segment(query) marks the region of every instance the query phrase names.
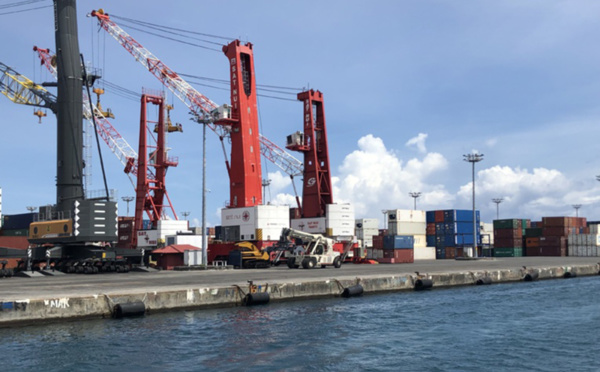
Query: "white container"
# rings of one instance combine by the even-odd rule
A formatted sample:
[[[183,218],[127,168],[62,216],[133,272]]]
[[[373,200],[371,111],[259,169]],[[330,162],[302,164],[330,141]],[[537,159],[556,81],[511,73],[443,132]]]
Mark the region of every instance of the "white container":
[[[415,261],[422,260],[435,260],[436,258],[436,251],[435,247],[419,247],[414,249],[414,259]]]
[[[407,210],[395,209],[393,210],[387,210],[387,218],[389,222],[393,221],[404,222],[421,222],[426,223],[426,212],[421,210]]]
[[[599,234],[600,232],[599,225],[597,224],[589,224],[590,234]]]
[[[426,235],[426,222],[402,222],[390,221],[388,224],[388,235]]]
[[[203,254],[202,250],[184,250],[183,254],[184,260],[184,265],[189,266],[203,265]]]
[[[377,229],[356,229],[355,231],[355,235],[360,239],[367,238],[371,238],[374,236],[380,235],[379,234],[379,230]]]
[[[183,235],[173,235],[165,237],[166,245],[174,245],[185,244],[193,246],[197,248],[202,249],[202,235],[197,235],[185,234]]]
[[[290,224],[292,229],[298,230],[306,232],[313,233],[325,234],[326,230],[326,217],[320,217],[318,218],[311,218],[291,219]]]
[[[590,246],[592,246],[596,247],[600,246],[600,234],[590,234],[589,240]]]
[[[356,219],[355,222],[355,227],[357,230],[362,229],[373,229],[378,230],[379,226],[379,220],[377,219],[363,218],[365,219]]]
[[[427,247],[426,236],[427,235],[414,235],[414,248],[422,248]]]

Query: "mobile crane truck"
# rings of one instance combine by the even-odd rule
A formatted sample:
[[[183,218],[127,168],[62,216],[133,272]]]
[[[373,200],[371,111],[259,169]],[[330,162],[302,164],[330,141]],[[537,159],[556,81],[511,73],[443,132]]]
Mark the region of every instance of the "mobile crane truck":
[[[287,264],[289,268],[297,268],[301,267],[307,269],[318,267],[334,266],[336,268],[340,268],[343,260],[341,253],[334,250],[334,240],[319,234],[313,234],[288,228],[283,228],[282,231],[281,239],[295,239],[297,243],[301,242],[293,252],[286,252]]]

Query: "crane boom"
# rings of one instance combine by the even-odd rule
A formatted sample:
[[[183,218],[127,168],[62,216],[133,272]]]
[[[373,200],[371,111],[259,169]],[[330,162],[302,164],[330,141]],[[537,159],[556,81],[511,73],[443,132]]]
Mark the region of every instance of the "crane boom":
[[[214,122],[219,106],[200,93],[176,73],[117,25],[103,10],[92,11],[91,15],[97,17],[101,27],[117,40],[131,55],[168,88],[189,108],[199,122],[204,123],[221,138],[230,137],[228,125],[218,125]],[[260,148],[261,154],[290,176],[302,175],[303,169],[302,162],[298,160],[268,139],[259,134]]]
[[[55,113],[57,97],[41,86],[36,84],[10,67],[1,62],[0,63],[0,87],[1,91],[7,98],[16,103],[33,106],[47,108]]]

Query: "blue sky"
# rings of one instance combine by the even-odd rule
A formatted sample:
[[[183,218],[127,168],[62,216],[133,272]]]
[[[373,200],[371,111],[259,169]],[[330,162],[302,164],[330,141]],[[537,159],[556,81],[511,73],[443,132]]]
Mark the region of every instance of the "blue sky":
[[[600,37],[600,25],[595,16],[600,10],[598,1],[505,1],[378,1],[367,4],[362,1],[329,1],[275,2],[271,1],[163,2],[150,0],[143,3],[118,1],[87,1],[78,3],[80,47],[86,59],[102,69],[106,80],[139,93],[144,88],[161,90],[161,84],[85,14],[102,7],[107,13],[168,26],[240,39],[254,43],[257,84],[318,89],[324,93],[335,200],[353,202],[357,217],[382,217],[381,209],[413,208],[409,191],[420,191],[419,209],[471,209],[471,165],[463,161],[463,154],[479,151],[485,159],[476,166],[477,207],[488,222],[495,218],[496,206],[490,199],[503,196],[499,217],[539,219],[543,216],[575,214],[571,204],[582,204],[579,215],[600,221],[600,190],[597,140],[600,136],[600,53],[594,44]],[[55,118],[47,116],[40,125],[29,107],[19,106],[0,96],[0,185],[3,189],[3,213],[26,213],[25,206],[50,204],[55,202]],[[181,163],[167,174],[168,192],[178,213],[189,211],[191,220],[201,219],[202,127],[192,122],[183,104],[167,92],[176,105],[171,119],[184,125],[184,132],[169,136],[170,156],[178,156]],[[52,7],[28,12],[0,16],[0,61],[37,81],[50,80],[34,56],[32,45],[54,48]],[[180,44],[122,26],[127,32],[175,71],[219,79],[228,79],[227,59],[222,53]],[[302,129],[302,105],[298,102],[259,97],[261,133],[283,147],[286,135]],[[228,181],[218,137],[208,133],[207,221],[212,225],[219,224],[218,211],[228,199]],[[106,91],[101,103],[117,115],[110,123],[137,149],[140,103]],[[273,182],[265,198],[275,203],[291,203],[293,192],[288,180],[273,164],[263,162],[263,171]],[[116,157],[102,144],[109,186],[121,196],[133,195],[133,189]],[[229,102],[229,91],[203,86],[194,86],[218,104]],[[102,189],[100,165],[94,160],[92,189]],[[125,214],[126,204],[120,200],[120,211]],[[1,0],[0,7],[16,1]],[[51,0],[34,6],[51,5]]]

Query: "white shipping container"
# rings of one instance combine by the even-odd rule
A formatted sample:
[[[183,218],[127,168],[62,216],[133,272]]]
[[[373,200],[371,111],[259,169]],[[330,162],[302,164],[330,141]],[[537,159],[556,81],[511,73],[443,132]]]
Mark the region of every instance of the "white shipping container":
[[[202,249],[203,244],[202,243],[202,235],[191,235],[184,234],[186,235],[173,235],[165,237],[166,245],[172,245],[185,244],[193,246],[197,248]]]
[[[362,218],[364,219],[356,219],[355,222],[355,226],[357,230],[360,229],[373,229],[378,230],[379,226],[379,221],[380,220],[376,219]]]
[[[282,228],[270,227],[272,228],[257,229],[257,240],[258,238],[258,232],[261,231],[262,233],[262,240],[267,240],[272,241],[279,240],[280,236],[281,236]]]
[[[254,229],[259,228],[267,228],[274,224],[284,227],[289,227],[289,206],[260,205],[262,206],[258,206],[241,208],[223,208],[221,211],[221,222],[222,226],[250,226]]]
[[[435,247],[420,247],[414,249],[414,259],[415,261],[422,260],[435,260],[436,258],[436,251]]]
[[[414,248],[427,247],[426,236],[427,235],[414,235]]]
[[[184,250],[184,256],[183,254],[184,260],[184,265],[189,266],[203,265],[202,264],[203,258],[203,254],[202,250]]]
[[[590,233],[591,234],[600,234],[599,224],[591,224],[589,225]]]
[[[320,217],[318,218],[311,218],[291,219],[290,224],[292,229],[298,230],[311,233],[317,233],[324,234],[326,231],[326,217]]]
[[[395,209],[393,210],[388,210],[387,215],[388,221],[411,222],[426,222],[426,212],[421,210],[407,210]]]
[[[600,246],[600,234],[590,234],[589,240],[590,246],[592,246],[596,247]]]
[[[326,215],[328,215],[331,213],[342,213],[342,212],[354,214],[354,208],[352,204],[330,204],[326,205]]]
[[[370,237],[379,235],[379,230],[377,229],[356,229],[355,231],[355,235],[360,239],[367,237]]]
[[[362,241],[362,246],[365,247],[372,247],[373,245],[373,241],[372,237],[370,238],[359,239]]]
[[[388,235],[426,235],[426,222],[400,222],[390,221],[388,225]]]

